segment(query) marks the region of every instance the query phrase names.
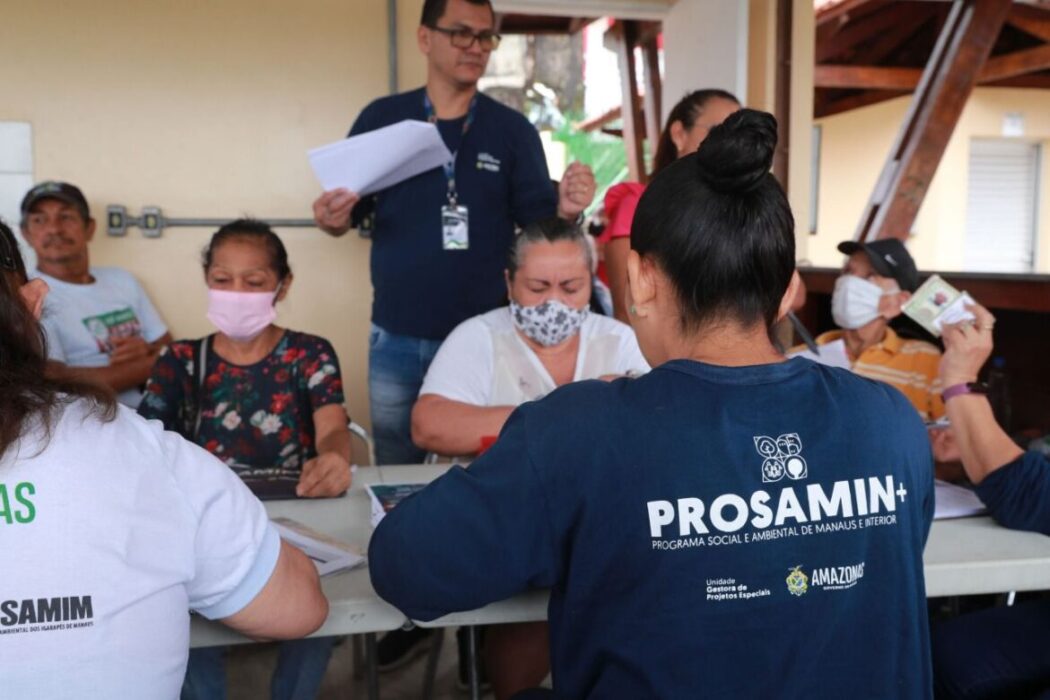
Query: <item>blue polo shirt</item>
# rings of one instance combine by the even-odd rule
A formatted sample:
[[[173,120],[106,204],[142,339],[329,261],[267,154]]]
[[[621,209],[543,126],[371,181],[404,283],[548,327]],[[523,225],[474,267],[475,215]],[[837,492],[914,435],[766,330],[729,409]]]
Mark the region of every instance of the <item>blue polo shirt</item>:
[[[908,401],[892,387],[799,358],[777,364],[731,368],[674,360],[637,379],[571,384],[516,410],[493,447],[466,469],[455,467],[387,515],[374,533],[369,552],[371,578],[378,593],[414,619],[430,620],[450,612],[476,608],[532,588],[552,588],[549,612],[554,688],[558,697],[869,698],[930,698],[932,692],[922,554],[933,511],[932,459],[925,428]]]
[[[507,295],[503,274],[515,228],[556,214],[557,204],[538,133],[523,115],[479,93],[473,122],[464,136],[462,119],[438,122],[438,127],[451,152],[459,152],[455,169],[459,203],[469,209],[469,249],[445,251],[442,243],[441,209],[447,202],[447,179],[443,168],[435,168],[366,198],[354,208],[354,226],[372,216],[371,276],[374,289],[372,321],[391,333],[441,340],[460,322],[504,304]],[[409,119],[425,121],[424,88],[375,100],[362,111],[349,133],[353,136]]]
[[[994,518],[1005,526],[1013,529],[1028,530],[1050,535],[1050,458],[1036,451],[1028,451],[1013,461],[991,473],[976,487],[977,494],[986,505]]]

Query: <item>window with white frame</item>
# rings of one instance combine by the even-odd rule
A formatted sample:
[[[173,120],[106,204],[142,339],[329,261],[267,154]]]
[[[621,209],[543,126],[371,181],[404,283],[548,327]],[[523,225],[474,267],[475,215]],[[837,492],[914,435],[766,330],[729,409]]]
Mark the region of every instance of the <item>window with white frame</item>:
[[[1038,144],[1018,139],[974,138],[970,144],[964,265],[967,271],[1024,273],[1033,271],[1036,259],[1037,220],[1040,149]]]

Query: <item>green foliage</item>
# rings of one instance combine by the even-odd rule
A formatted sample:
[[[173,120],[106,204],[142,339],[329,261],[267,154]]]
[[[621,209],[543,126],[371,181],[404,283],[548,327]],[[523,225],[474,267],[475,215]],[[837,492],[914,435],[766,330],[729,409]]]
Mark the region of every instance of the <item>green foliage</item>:
[[[628,173],[626,161],[626,153],[622,139],[596,131],[592,132],[584,132],[574,129],[573,125],[582,119],[582,115],[568,114],[562,127],[553,133],[553,139],[566,145],[568,162],[579,161],[592,167],[597,184],[597,191],[593,202],[586,212],[588,215],[601,206],[608,188],[626,179]]]

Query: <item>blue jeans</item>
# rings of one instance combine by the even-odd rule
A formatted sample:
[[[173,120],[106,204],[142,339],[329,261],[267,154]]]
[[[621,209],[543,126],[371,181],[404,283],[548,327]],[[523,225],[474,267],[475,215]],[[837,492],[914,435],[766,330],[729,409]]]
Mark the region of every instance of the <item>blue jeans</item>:
[[[313,700],[318,694],[335,642],[335,637],[320,637],[280,642],[277,665],[271,680],[271,699],[276,700]],[[223,700],[227,697],[226,688],[225,647],[209,647],[190,650],[189,661],[180,700]]]
[[[936,698],[945,698],[1050,698],[1050,600],[1037,600],[1010,607],[999,607],[965,614],[934,625],[931,637]]]
[[[393,334],[373,324],[369,338],[369,384],[372,427],[377,464],[420,464],[427,453],[414,445],[411,438],[411,410],[416,401],[426,373],[442,341]]]

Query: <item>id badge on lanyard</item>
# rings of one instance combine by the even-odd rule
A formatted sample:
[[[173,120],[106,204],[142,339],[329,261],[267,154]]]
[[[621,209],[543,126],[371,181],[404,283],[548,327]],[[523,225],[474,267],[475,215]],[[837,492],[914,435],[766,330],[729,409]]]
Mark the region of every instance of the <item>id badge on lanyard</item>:
[[[449,203],[442,207],[441,216],[443,247],[445,251],[465,250],[469,248],[469,215],[467,207],[456,204],[454,200],[450,199]]]
[[[443,249],[447,251],[469,250],[469,212],[466,206],[459,204],[455,178],[455,168],[459,150],[458,148],[451,161],[445,165],[444,169],[448,183],[447,202],[441,209],[441,220],[442,242]],[[477,98],[475,97],[471,103],[463,129],[464,138],[473,121]],[[424,95],[424,104],[429,122],[436,124],[437,119],[428,96]]]

